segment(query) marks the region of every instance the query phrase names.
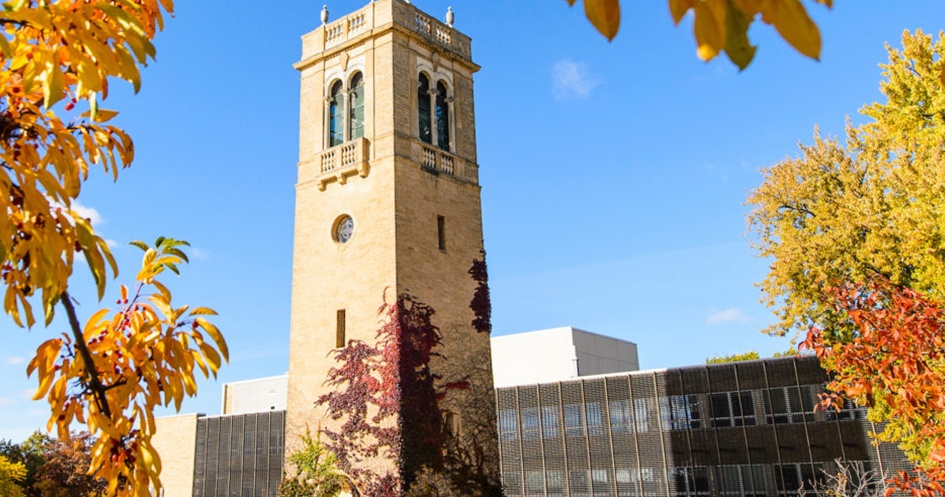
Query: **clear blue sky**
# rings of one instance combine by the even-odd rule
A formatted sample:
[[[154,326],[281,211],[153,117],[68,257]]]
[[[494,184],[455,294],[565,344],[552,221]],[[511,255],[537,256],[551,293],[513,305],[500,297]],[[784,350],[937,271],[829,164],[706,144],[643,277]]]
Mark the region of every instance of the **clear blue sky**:
[[[861,105],[878,99],[879,63],[885,61],[884,41],[896,45],[904,28],[936,33],[945,26],[945,1],[838,0],[833,10],[805,1],[822,30],[824,45],[821,63],[799,56],[766,26],[756,25],[750,36],[760,47],[752,65],[741,73],[722,58],[707,64],[696,59],[690,18],[674,28],[665,1],[640,2],[625,0],[622,30],[611,44],[590,28],[580,7],[544,0],[501,2],[414,0],[415,5],[441,19],[450,4],[456,13],[456,28],[473,37],[473,57],[482,66],[475,83],[485,243],[488,254],[496,335],[569,325],[637,342],[643,369],[702,363],[706,357],[755,350],[766,355],[788,347],[787,340],[762,336],[758,330],[773,319],[754,284],[763,278],[768,264],[754,256],[745,233],[745,195],[761,180],[759,169],[796,154],[798,141],[809,142],[816,124],[826,134],[838,134]],[[173,286],[178,302],[213,306],[230,345],[231,361],[216,382],[202,382],[199,398],[184,402],[183,412],[219,413],[220,382],[281,374],[287,370],[294,199],[297,155],[298,75],[291,67],[300,54],[299,36],[317,27],[322,2],[287,1],[270,4],[184,0],[157,40],[158,59],[146,69],[139,95],[117,82],[103,107],[122,110],[117,121],[135,137],[137,159],[115,184],[102,174],[94,175],[79,200],[97,211],[96,224],[103,236],[115,241],[124,283],[134,277],[141,253],[126,242],[166,235],[191,241],[195,257]],[[28,401],[36,382],[25,377],[26,362],[40,342],[65,330],[62,323],[26,332],[6,322],[0,348],[0,438],[22,439],[46,423],[48,404]],[[333,18],[363,6],[367,1],[337,0],[328,3]],[[83,316],[98,308],[91,293],[78,290]],[[89,284],[84,268],[72,288]],[[114,301],[116,283],[105,301]]]

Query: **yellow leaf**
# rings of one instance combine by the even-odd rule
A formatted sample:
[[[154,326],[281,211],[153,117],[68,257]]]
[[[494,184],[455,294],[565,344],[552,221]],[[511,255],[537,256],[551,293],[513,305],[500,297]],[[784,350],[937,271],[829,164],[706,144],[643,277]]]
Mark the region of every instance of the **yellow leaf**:
[[[93,119],[96,122],[106,122],[118,115],[118,112],[116,111],[104,109],[98,109],[97,113]]]
[[[697,54],[704,62],[712,59],[724,48],[725,40],[725,9],[724,0],[708,0],[696,3],[694,29],[697,45]]]
[[[800,0],[782,0],[769,3],[769,11],[764,12],[764,17],[770,20],[777,30],[786,41],[803,55],[819,60],[821,48],[821,39],[818,27],[809,16]]]
[[[687,12],[695,7],[696,0],[669,0],[669,6],[671,15],[675,24],[678,25]]]
[[[749,64],[753,58],[756,51],[756,47],[752,46],[749,41],[747,35],[748,29],[751,23],[751,19],[744,14],[739,8],[730,6],[727,17],[726,30],[726,42],[724,50],[731,61],[741,70],[745,69]]]
[[[216,326],[215,326],[205,319],[201,318],[195,318],[195,322],[208,333],[217,345],[217,347],[224,359],[228,361],[228,348],[222,335],[219,331]]]
[[[204,307],[197,307],[190,311],[190,316],[199,315],[217,315],[217,312],[210,308]]]
[[[45,77],[43,83],[44,107],[49,108],[64,97],[64,77],[58,63],[51,59],[46,65]]]
[[[609,40],[613,40],[619,30],[620,20],[619,0],[584,0],[585,14],[595,28]]]
[[[939,80],[944,87],[945,85],[945,64],[943,64],[940,70],[939,76]]]

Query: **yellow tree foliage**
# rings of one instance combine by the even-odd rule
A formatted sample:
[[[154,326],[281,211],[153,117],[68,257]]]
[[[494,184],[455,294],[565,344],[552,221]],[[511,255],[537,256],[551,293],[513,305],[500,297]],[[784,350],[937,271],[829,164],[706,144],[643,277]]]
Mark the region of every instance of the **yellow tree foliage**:
[[[95,439],[91,471],[109,482],[108,495],[148,495],[149,484],[159,489],[160,461],[149,442],[154,429],[153,408],[158,405],[180,405],[183,396],[196,393],[195,371],[213,375],[227,356],[226,345],[216,328],[205,319],[211,309],[171,306],[171,293],[155,278],[166,269],[177,272],[177,265],[187,260],[178,241],[160,238],[154,248],[140,245],[146,252],[134,292],[122,287],[117,311],[100,310],[81,327],[68,291],[75,260],[84,260],[92,272],[100,299],[104,296],[109,269],[114,276],[118,269],[105,241],[94,231],[90,222],[72,208],[93,165],[117,179],[119,169],[130,165],[135,151],[128,133],[108,123],[117,113],[98,106],[108,97],[110,80],[127,80],[137,92],[141,83],[139,68],[155,55],[152,39],[163,26],[163,15],[173,13],[173,0],[10,0],[2,2],[0,48],[0,210],[0,279],[4,284],[3,307],[19,327],[33,327],[38,313],[49,326],[59,304],[67,311],[69,333],[40,345],[28,369],[40,381],[36,399],[46,397],[51,405],[50,430],[55,425],[61,438],[68,440],[71,422],[85,423]]]
[[[26,467],[20,462],[14,463],[9,460],[0,454],[0,496],[7,497],[20,497],[24,495],[21,487],[15,482],[22,481],[26,476]]]
[[[145,252],[134,292],[122,284],[116,310],[101,309],[90,317],[80,332],[43,342],[28,367],[28,374],[37,373],[39,386],[34,399],[46,397],[52,409],[47,429],[57,428],[59,439],[68,440],[70,425],[75,421],[86,424],[94,437],[91,466],[96,475],[108,482],[107,495],[150,496],[149,488],[159,492],[160,458],[151,444],[151,436],[155,433],[154,407],[173,405],[178,410],[185,395],[195,396],[197,388],[195,375],[199,371],[205,377],[216,373],[229,354],[226,344],[218,329],[205,318],[217,313],[206,307],[173,306],[171,292],[156,279],[165,269],[178,273],[178,265],[188,260],[179,248],[184,242],[159,237],[154,248],[134,241]],[[74,309],[66,293],[63,303],[74,331],[80,329]]]
[[[850,283],[862,284],[881,276],[894,284],[912,288],[937,301],[945,302],[945,158],[942,145],[945,141],[945,88],[938,82],[945,67],[945,39],[941,36],[933,43],[931,35],[903,33],[901,50],[888,47],[889,62],[883,66],[881,90],[887,102],[867,105],[860,111],[873,120],[860,126],[847,126],[845,144],[815,135],[814,144],[801,147],[801,154],[763,170],[764,182],[750,194],[747,203],[752,209],[748,217],[758,255],[771,259],[769,274],[760,285],[767,305],[775,307],[778,321],[765,331],[776,334],[807,330],[811,326],[822,328],[830,340],[841,339],[852,330],[847,316],[833,305],[824,288]]]
[[[821,48],[820,30],[810,17],[801,0],[668,0],[670,15],[677,26],[691,10],[694,20],[694,34],[699,58],[707,62],[724,52],[733,63],[743,70],[753,59],[756,49],[748,40],[748,30],[756,19],[774,27],[782,38],[803,55],[815,59],[819,59]],[[616,36],[620,25],[620,0],[583,0],[586,16],[598,31],[610,40]],[[812,0],[831,8],[833,0]],[[577,0],[567,0],[572,7]]]

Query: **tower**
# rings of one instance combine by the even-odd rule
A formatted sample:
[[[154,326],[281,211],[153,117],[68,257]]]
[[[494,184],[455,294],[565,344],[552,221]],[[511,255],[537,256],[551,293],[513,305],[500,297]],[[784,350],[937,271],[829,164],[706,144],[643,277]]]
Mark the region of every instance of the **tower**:
[[[373,345],[387,316],[377,314],[382,303],[397,305],[400,297],[407,296],[407,302],[422,303],[436,311],[431,320],[443,337],[429,366],[441,399],[432,408],[449,436],[448,445],[435,450],[443,454],[457,450],[478,469],[483,482],[498,482],[498,460],[488,332],[472,325],[477,316],[470,306],[479,285],[470,275],[470,266],[484,258],[476,144],[472,75],[480,68],[471,60],[470,39],[452,28],[452,10],[448,15],[449,25],[439,22],[403,0],[379,0],[330,23],[324,10],[321,27],[303,36],[303,54],[295,68],[301,72],[300,138],[296,207],[286,447],[291,452],[305,427],[337,429],[339,422],[325,417],[325,407],[315,407],[317,399],[333,390],[325,382],[331,368],[339,366],[335,352],[356,340]],[[444,468],[413,468],[408,446],[423,446],[414,420],[394,417],[383,422],[399,431],[404,447],[398,454],[368,462],[376,471],[399,471],[409,485],[419,470],[435,474]],[[430,401],[404,387],[400,407],[414,408]],[[403,340],[412,340],[406,328]]]

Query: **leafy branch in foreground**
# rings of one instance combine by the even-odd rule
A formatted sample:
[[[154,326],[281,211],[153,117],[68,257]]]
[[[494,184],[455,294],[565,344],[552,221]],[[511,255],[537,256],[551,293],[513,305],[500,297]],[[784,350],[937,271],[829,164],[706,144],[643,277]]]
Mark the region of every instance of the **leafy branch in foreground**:
[[[819,29],[807,12],[801,0],[668,0],[669,9],[674,22],[677,26],[688,13],[692,12],[698,58],[708,62],[724,51],[730,61],[741,69],[746,68],[753,59],[757,47],[748,40],[748,31],[756,18],[776,29],[779,35],[800,53],[814,59],[819,59],[821,48],[821,38]],[[619,0],[583,0],[586,16],[595,28],[609,40],[613,39],[619,30],[621,13]],[[812,0],[831,8],[833,0]],[[572,7],[577,0],[567,0]]]
[[[153,249],[140,241],[133,243],[145,251],[134,292],[122,284],[116,310],[106,308],[96,311],[80,329],[72,301],[64,297],[62,304],[69,316],[71,332],[42,343],[28,367],[28,374],[37,373],[39,385],[34,399],[47,398],[52,412],[46,429],[57,428],[59,439],[68,440],[70,427],[74,421],[87,425],[93,437],[91,468],[97,476],[108,481],[107,495],[149,495],[149,487],[159,491],[160,459],[150,442],[155,430],[154,407],[172,405],[179,410],[183,397],[197,394],[196,375],[198,370],[205,377],[214,376],[228,355],[226,343],[217,328],[205,318],[216,313],[207,307],[173,306],[171,291],[157,279],[166,269],[177,273],[179,265],[188,260],[181,248],[187,243],[168,238],[158,238]]]

